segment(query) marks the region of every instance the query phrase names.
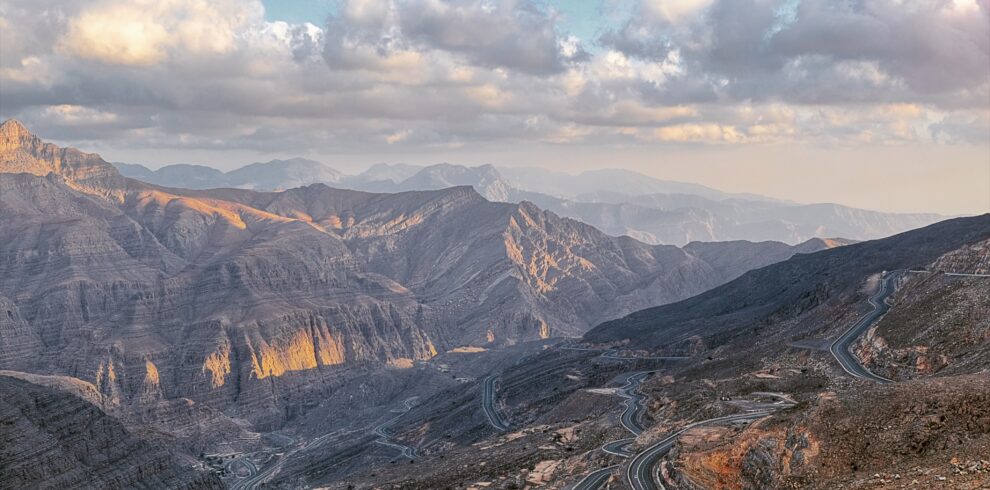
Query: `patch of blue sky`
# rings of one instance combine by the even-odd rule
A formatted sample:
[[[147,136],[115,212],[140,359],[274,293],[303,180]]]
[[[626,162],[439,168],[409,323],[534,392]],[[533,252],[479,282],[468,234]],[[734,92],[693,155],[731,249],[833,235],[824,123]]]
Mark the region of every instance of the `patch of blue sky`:
[[[798,10],[801,0],[786,0],[773,11],[774,17],[774,22],[768,30],[764,34],[764,40],[768,40],[791,24],[797,21]]]
[[[624,12],[631,2],[630,0],[561,0],[539,2],[545,8],[551,8],[560,14],[559,30],[580,39],[585,50],[592,51],[597,48],[597,41],[603,32],[618,25],[626,16]],[[283,21],[293,23],[308,22],[318,26],[324,26],[328,17],[340,9],[340,0],[262,0],[268,21]]]
[[[328,17],[339,9],[339,2],[335,0],[261,0],[265,8],[266,20],[271,21],[283,21],[291,23],[299,23],[308,22],[318,26],[324,26]]]

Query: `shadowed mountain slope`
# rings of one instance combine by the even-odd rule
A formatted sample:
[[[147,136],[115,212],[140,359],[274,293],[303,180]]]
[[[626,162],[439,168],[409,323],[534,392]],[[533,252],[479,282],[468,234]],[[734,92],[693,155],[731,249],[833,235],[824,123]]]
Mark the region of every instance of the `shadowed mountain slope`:
[[[217,476],[190,468],[191,461],[182,461],[164,447],[140,439],[129,433],[121,423],[86,401],[55,389],[0,375],[0,428],[0,488],[103,488],[112,489],[135,488],[216,489],[225,488]]]
[[[652,347],[675,344],[693,335],[728,338],[740,335],[754,324],[767,324],[798,315],[821,304],[833,295],[854,291],[868,275],[888,270],[925,267],[944,254],[990,237],[990,214],[976,217],[953,219],[884,239],[860,243],[815,253],[798,255],[789,260],[760,269],[750,271],[733,281],[685,301],[644,310],[598,326],[587,333],[584,339],[594,342],[630,341],[634,346]]]

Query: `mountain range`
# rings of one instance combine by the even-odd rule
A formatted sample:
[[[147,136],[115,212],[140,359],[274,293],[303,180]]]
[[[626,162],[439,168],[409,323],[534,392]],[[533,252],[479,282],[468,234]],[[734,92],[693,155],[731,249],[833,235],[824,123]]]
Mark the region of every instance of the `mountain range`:
[[[223,172],[208,166],[187,164],[175,164],[152,170],[138,164],[114,163],[120,173],[128,177],[166,187],[173,187],[190,189],[235,188],[266,190],[280,190],[303,186],[315,183],[339,183],[344,176],[339,172],[319,162],[302,158],[294,158],[285,160],[274,160],[250,164],[229,172]]]
[[[475,383],[455,386],[421,401],[390,428],[393,442],[417,449],[416,465],[390,465],[372,452],[344,443],[331,448],[313,450],[296,458],[289,474],[274,481],[280,486],[353,484],[370,487],[442,488],[447,486],[577,488],[896,488],[920,487],[979,488],[986,483],[990,466],[980,459],[990,441],[990,390],[986,361],[990,355],[990,281],[984,269],[990,256],[990,214],[946,221],[884,239],[803,254],[747,273],[721,286],[682,301],[648,309],[599,325],[585,334],[583,343],[566,343],[515,355],[516,362],[498,364]],[[889,311],[850,344],[850,355],[878,376],[879,382],[852,376],[836,359],[829,346],[871,312],[882,281],[887,281]],[[473,366],[447,361],[460,372],[473,373]],[[633,469],[649,454],[655,455],[642,472]],[[503,421],[500,429],[485,413],[496,412]],[[343,458],[362,458],[356,466],[341,464]]]
[[[696,184],[660,180],[627,170],[595,170],[575,175],[536,168],[495,167],[491,165],[472,167],[450,164],[424,166],[379,164],[358,175],[346,176],[316,161],[295,159],[255,164],[225,174],[209,167],[181,165],[167,166],[153,172],[141,166],[116,164],[123,175],[162,186],[194,188],[232,187],[273,190],[322,181],[333,186],[375,192],[395,192],[440,189],[457,186],[470,186],[489,201],[518,203],[528,201],[562,216],[580,220],[612,235],[627,235],[645,243],[683,246],[693,241],[768,240],[797,244],[812,238],[842,237],[853,241],[880,238],[933,223],[944,218],[935,214],[910,214],[877,212],[833,204],[798,204],[751,194],[732,194]]]
[[[734,234],[757,220],[785,223],[792,238],[808,232],[794,223],[811,215],[825,229],[894,229],[900,218],[829,206],[806,206],[640,179],[634,195],[589,184],[610,181],[607,173],[566,183],[581,195],[557,197],[522,189],[494,167],[377,165],[359,177],[341,176],[334,185],[373,188],[375,192],[301,183],[309,174],[281,172],[283,161],[212,177],[239,185],[191,189],[130,178],[98,156],[44,142],[14,120],[0,124],[0,421],[0,480],[31,488],[55,481],[68,486],[402,488],[568,488],[596,474],[598,486],[658,477],[668,486],[751,488],[890,488],[900,474],[927,481],[949,473],[954,483],[969,485],[990,472],[978,459],[990,442],[987,381],[990,215],[951,219],[877,240],[813,239],[794,245],[773,241],[692,241],[681,246],[653,244],[613,235],[543,207],[578,210],[593,217],[608,209],[669,213],[682,238],[707,211]],[[856,377],[835,353],[835,343],[877,310],[876,320],[850,338],[847,358],[873,377]],[[283,179],[285,190],[245,189],[273,179]],[[633,186],[636,179],[622,173],[611,185]]]
[[[391,366],[403,369],[463,345],[488,348],[553,337],[578,336],[597,323],[647,307],[683,299],[733,279],[744,271],[837,244],[818,239],[794,247],[777,242],[724,242],[680,248],[609,236],[590,226],[523,203],[490,202],[468,186],[387,194],[335,189],[319,183],[275,193],[232,188],[197,190],[162,187],[125,177],[98,156],[43,142],[14,120],[0,125],[0,309],[0,369],[76,378],[94,385],[109,408],[133,415],[129,407],[156,407],[173,418],[177,400],[189,399],[227,410],[261,427],[276,427],[285,422],[287,402],[312,390],[333,390],[351,368]]]

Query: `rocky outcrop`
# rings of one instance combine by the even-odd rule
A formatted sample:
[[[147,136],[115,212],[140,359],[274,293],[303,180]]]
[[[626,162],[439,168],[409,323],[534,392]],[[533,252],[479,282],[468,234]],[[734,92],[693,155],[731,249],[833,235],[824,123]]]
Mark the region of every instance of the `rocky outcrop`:
[[[981,274],[990,274],[990,240],[987,240],[969,245],[944,255],[937,260],[930,266],[930,270],[934,271],[954,273]]]
[[[713,489],[804,488],[875,488],[889,483],[893,489],[909,485],[927,487],[948,484],[950,480],[960,488],[980,488],[971,485],[985,478],[978,469],[971,475],[952,470],[962,461],[978,461],[990,440],[990,385],[984,375],[969,375],[950,378],[899,383],[887,389],[859,386],[821,394],[810,402],[740,431],[728,429],[696,429],[684,435],[671,455],[670,474],[680,482]]]
[[[801,427],[769,429],[754,426],[738,435],[734,429],[723,427],[702,427],[689,430],[679,438],[677,446],[670,452],[669,459],[675,463],[666,467],[668,477],[686,488],[725,489],[736,488],[745,489],[785,488],[793,476],[802,474],[808,470],[807,465],[817,460],[822,449],[818,440]],[[731,445],[726,445],[726,441],[732,441]]]
[[[0,425],[4,428],[0,433],[0,488],[172,488],[197,489],[224,488],[217,476],[192,468],[190,462],[181,460],[165,447],[139,439],[126,430],[122,424],[86,401],[61,391],[5,376],[0,376]]]

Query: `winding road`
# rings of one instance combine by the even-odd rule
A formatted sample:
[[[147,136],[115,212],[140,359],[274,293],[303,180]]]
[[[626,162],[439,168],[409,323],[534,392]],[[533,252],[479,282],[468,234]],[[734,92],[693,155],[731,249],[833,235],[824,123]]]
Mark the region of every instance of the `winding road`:
[[[415,448],[401,444],[391,442],[387,429],[406,413],[412,409],[419,396],[414,396],[407,399],[403,402],[403,408],[392,410],[393,413],[398,413],[398,415],[384,422],[373,429],[373,433],[379,437],[374,441],[378,444],[394,448],[399,450],[402,457],[412,459],[416,459],[416,452]]]
[[[595,471],[587,475],[571,489],[574,490],[591,490],[600,488],[608,479],[616,468],[620,467],[622,465],[616,464]]]
[[[233,490],[255,489],[262,483],[273,476],[277,470],[281,468],[286,459],[301,449],[297,446],[289,451],[282,457],[270,462],[263,469],[259,469],[247,455],[243,455],[235,459],[228,463],[227,467],[229,472],[233,468],[235,463],[242,465],[248,469],[248,475],[231,484],[229,488]],[[281,439],[284,443],[282,447],[285,448],[295,445],[296,441],[292,438],[283,434],[272,433],[273,437]],[[268,451],[260,451],[252,455],[264,454]]]
[[[490,375],[485,379],[484,383],[482,401],[482,408],[491,426],[501,432],[507,431],[510,427],[502,418],[495,406],[495,383],[497,379],[497,375]]]
[[[678,430],[656,443],[648,447],[633,457],[626,469],[626,479],[634,490],[661,490],[665,487],[652,475],[656,474],[654,469],[659,461],[671,448],[681,434],[692,428],[704,425],[756,420],[770,415],[773,411],[758,411],[760,412],[743,413],[709,419],[689,424]]]
[[[356,432],[364,432],[367,427],[356,430],[342,430],[330,432],[311,440],[304,444],[298,442],[293,438],[280,434],[272,434],[286,441],[281,447],[288,450],[280,456],[276,455],[274,459],[259,470],[249,458],[242,456],[227,463],[228,471],[233,468],[235,463],[243,465],[248,469],[249,475],[230,484],[231,490],[254,490],[277,474],[286,462],[291,459],[298,453],[307,451],[322,444],[327,440],[334,439],[347,436]],[[390,437],[386,429],[414,406],[414,402],[419,398],[415,396],[404,400],[402,409],[395,409],[391,412],[399,414],[372,429],[373,433],[379,437],[374,443],[390,446],[400,450],[402,456],[411,459],[416,457],[415,448],[390,442]]]
[[[625,458],[632,457],[626,468],[626,479],[635,490],[651,489],[661,490],[665,487],[654,476],[654,469],[659,461],[671,448],[681,434],[690,429],[698,426],[758,420],[771,414],[776,410],[793,406],[795,401],[785,394],[779,393],[757,392],[751,395],[778,399],[775,403],[751,402],[745,406],[753,407],[744,412],[700,421],[686,425],[636,454],[628,451],[628,447],[635,441],[635,437],[626,438],[608,442],[601,448],[604,452]],[[638,421],[643,410],[642,401],[644,397],[635,392],[639,385],[651,372],[635,372],[627,375],[626,383],[617,393],[626,398],[625,407],[621,420],[623,426],[636,437],[644,431]],[[619,465],[613,465],[595,471],[587,475],[574,486],[571,490],[595,490],[600,488]]]
[[[830,345],[830,352],[840,364],[844,371],[856,378],[884,384],[893,382],[892,380],[873,373],[863,366],[852,353],[850,348],[853,342],[884,315],[890,308],[885,300],[895,291],[892,282],[901,275],[900,271],[883,272],[879,290],[870,297],[868,301],[874,309],[847,330]]]
[[[244,478],[251,478],[257,475],[258,469],[256,465],[245,455],[242,455],[226,463],[225,468],[228,473],[235,474],[234,468],[239,465],[242,466],[248,470],[248,475]]]
[[[639,419],[643,410],[642,402],[645,397],[636,391],[638,387],[653,371],[645,371],[641,372],[632,373],[627,377],[625,386],[620,388],[618,394],[625,399],[624,406],[625,408],[620,419],[621,425],[635,436],[640,435],[644,429],[639,423]]]
[[[248,465],[249,462],[246,458],[242,457],[233,461],[240,461],[249,468],[250,474],[243,479],[230,486],[231,490],[255,489],[268,478],[274,475],[276,469],[280,468],[281,464],[284,460],[280,460],[263,471],[259,472],[257,467],[252,463]]]
[[[620,418],[621,425],[634,436],[608,442],[600,448],[603,452],[625,458],[629,458],[633,454],[626,449],[635,441],[635,437],[642,433],[644,428],[638,424],[644,408],[642,404],[643,396],[635,391],[639,386],[653,371],[643,371],[626,374],[626,383],[615,393],[624,398],[624,410]],[[619,465],[613,465],[595,471],[588,474],[571,489],[574,490],[591,490],[600,488],[607,480],[611,474]]]
[[[604,452],[625,458],[630,456],[634,453],[628,451],[628,446],[634,442],[636,438],[626,438],[622,439],[611,441],[603,445],[601,448]]]

